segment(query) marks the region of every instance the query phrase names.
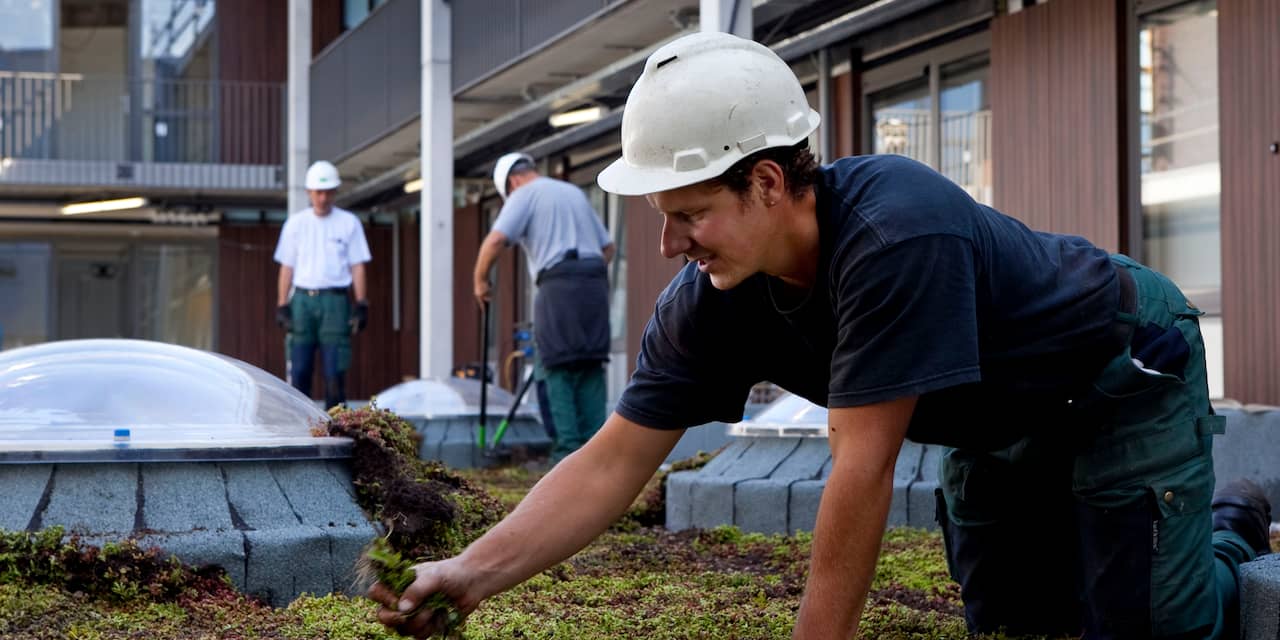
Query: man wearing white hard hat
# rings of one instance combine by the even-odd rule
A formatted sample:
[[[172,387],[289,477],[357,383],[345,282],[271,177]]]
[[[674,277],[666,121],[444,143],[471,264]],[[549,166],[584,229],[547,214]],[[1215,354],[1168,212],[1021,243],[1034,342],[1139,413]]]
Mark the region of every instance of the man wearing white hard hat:
[[[971,631],[1095,638],[1227,638],[1235,629],[1238,565],[1268,551],[1269,504],[1255,485],[1232,482],[1215,495],[1210,440],[1223,421],[1210,410],[1198,311],[1169,280],[1124,256],[1110,255],[1081,238],[1037,232],[981,203],[928,167],[900,156],[855,156],[818,167],[805,141],[819,123],[791,69],[765,46],[726,34],[702,33],[679,39],[652,54],[628,99],[622,123],[622,158],[602,172],[598,181],[607,192],[645,196],[662,217],[661,252],[689,261],[659,298],[642,339],[637,371],[598,436],[546,476],[514,512],[456,558],[423,565],[400,602],[379,584],[370,593],[385,605],[379,619],[407,633],[425,633],[440,623],[429,614],[400,616],[433,592],[444,592],[466,613],[484,599],[574,554],[624,510],[688,426],[740,420],[751,385],[766,379],[829,409],[829,469],[814,531],[810,570],[793,637],[847,639],[857,633],[891,503],[896,459],[905,439],[944,446],[936,508]]]
[[[324,382],[324,398],[326,409],[345,402],[345,374],[351,362],[351,337],[366,327],[368,316],[366,289],[366,264],[371,258],[361,222],[354,214],[334,206],[334,197],[341,182],[336,166],[326,161],[318,161],[309,167],[305,177],[305,186],[312,206],[289,216],[282,229],[274,256],[279,268],[276,322],[287,331],[288,379],[292,385],[310,397],[315,352],[319,351]]]
[[[615,247],[599,217],[580,187],[538,173],[529,155],[513,151],[499,158],[494,168],[494,185],[505,203],[480,248],[474,270],[474,296],[482,306],[489,300],[489,271],[505,248],[517,243],[524,252],[529,273],[537,285],[533,330],[537,360],[546,390],[546,399],[554,427],[553,462],[557,462],[584,444],[603,424],[606,392],[603,363],[607,361],[610,341],[607,266]]]

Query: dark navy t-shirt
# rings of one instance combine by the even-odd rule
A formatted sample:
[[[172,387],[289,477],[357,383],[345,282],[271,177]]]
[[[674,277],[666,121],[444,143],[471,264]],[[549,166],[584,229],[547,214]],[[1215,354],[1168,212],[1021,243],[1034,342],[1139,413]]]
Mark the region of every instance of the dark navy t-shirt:
[[[923,164],[900,156],[863,156],[843,159],[824,167],[816,192],[820,245],[818,279],[799,301],[780,280],[759,273],[729,291],[720,291],[691,263],[681,270],[660,296],[644,332],[636,371],[617,405],[618,414],[641,425],[663,429],[684,428],[712,421],[740,421],[750,386],[766,379],[817,404],[834,408],[864,405],[913,395],[920,396],[908,435],[915,441],[985,449],[1004,447],[1043,424],[1046,411],[1059,408],[1120,349],[1113,329],[1120,296],[1116,272],[1107,253],[1080,237],[1034,232],[1016,220],[972,200],[961,188]]]

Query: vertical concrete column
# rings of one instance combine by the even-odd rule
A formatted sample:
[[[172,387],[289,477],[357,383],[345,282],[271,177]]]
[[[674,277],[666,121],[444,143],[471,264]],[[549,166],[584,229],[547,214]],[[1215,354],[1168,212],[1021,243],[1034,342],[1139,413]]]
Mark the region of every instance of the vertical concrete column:
[[[421,129],[420,162],[422,178],[420,228],[421,245],[420,346],[420,377],[448,377],[453,365],[452,289],[453,285],[453,138],[451,72],[451,10],[446,0],[422,0],[421,51]]]
[[[729,33],[746,38],[753,38],[753,27],[752,0],[700,0],[700,31],[716,31]]]
[[[305,173],[310,160],[309,155],[310,99],[309,95],[312,40],[312,0],[288,0],[287,109],[286,188],[288,212],[292,213],[309,206],[304,186]]]
[[[819,162],[828,163],[833,160],[833,138],[834,120],[832,110],[832,83],[831,72],[832,66],[829,48],[823,47],[818,52],[817,109],[821,117],[821,123],[817,131],[818,141]]]

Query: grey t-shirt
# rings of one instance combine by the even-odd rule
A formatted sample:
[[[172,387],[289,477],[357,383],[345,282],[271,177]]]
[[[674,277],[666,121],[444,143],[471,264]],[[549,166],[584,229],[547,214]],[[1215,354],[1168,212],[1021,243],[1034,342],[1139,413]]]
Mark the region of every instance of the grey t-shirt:
[[[515,190],[507,200],[492,228],[503,233],[510,242],[520,244],[526,254],[530,276],[536,278],[538,272],[554,265],[569,249],[576,249],[580,258],[602,257],[602,248],[610,243],[609,235],[583,191],[575,185],[549,177],[542,176]]]

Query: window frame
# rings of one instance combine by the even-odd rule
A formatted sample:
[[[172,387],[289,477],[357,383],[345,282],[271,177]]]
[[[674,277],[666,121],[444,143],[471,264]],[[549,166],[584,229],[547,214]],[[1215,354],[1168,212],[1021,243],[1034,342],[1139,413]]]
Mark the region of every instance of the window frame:
[[[870,153],[874,148],[874,113],[872,109],[872,97],[876,94],[917,80],[923,77],[927,78],[932,123],[929,140],[929,164],[936,169],[940,169],[942,160],[941,119],[942,67],[975,55],[991,52],[991,39],[989,30],[979,33],[933,47],[925,51],[864,70],[861,74],[861,118],[859,147],[862,153]]]

